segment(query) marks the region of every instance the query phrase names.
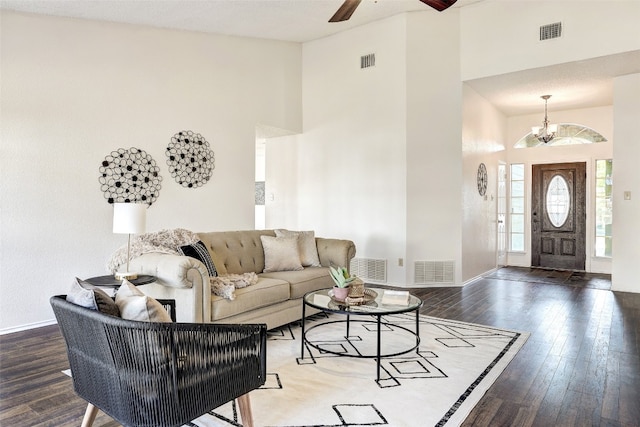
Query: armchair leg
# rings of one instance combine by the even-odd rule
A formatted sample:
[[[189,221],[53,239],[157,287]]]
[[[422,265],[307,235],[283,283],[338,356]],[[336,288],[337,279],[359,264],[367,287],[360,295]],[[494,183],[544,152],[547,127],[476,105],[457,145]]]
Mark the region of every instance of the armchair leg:
[[[82,423],[81,427],[91,427],[97,415],[98,410],[99,409],[90,403],[88,403]]]
[[[253,427],[253,421],[250,402],[250,398],[248,393],[237,398],[243,427]]]

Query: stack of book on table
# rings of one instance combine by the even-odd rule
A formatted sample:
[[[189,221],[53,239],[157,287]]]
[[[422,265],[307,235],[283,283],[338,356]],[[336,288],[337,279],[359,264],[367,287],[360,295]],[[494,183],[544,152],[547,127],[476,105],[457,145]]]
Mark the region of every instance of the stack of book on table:
[[[409,292],[407,291],[385,290],[383,294],[381,302],[386,305],[409,305]]]

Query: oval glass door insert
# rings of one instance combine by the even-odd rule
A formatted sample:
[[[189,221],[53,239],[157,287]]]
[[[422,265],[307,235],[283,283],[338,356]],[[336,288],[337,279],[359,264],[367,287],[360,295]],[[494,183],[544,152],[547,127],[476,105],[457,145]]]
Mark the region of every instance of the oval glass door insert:
[[[546,207],[548,216],[552,224],[556,227],[561,227],[566,222],[570,209],[570,195],[567,181],[561,175],[555,175],[551,180],[548,186],[546,196]]]

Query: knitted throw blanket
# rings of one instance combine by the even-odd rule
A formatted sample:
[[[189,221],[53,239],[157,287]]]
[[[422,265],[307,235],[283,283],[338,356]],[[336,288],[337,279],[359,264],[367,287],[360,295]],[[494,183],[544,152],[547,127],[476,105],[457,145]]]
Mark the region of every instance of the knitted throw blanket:
[[[214,277],[210,277],[212,293],[229,300],[235,300],[235,289],[243,288],[257,283],[258,277],[255,272],[248,272],[250,273],[236,274],[231,274]]]
[[[131,260],[146,253],[156,253],[179,254],[178,247],[196,243],[200,240],[197,234],[185,229],[178,228],[178,229],[163,230],[156,232],[146,233],[139,235],[133,237],[131,241]],[[111,256],[107,263],[107,270],[114,274],[117,271],[118,267],[127,263],[127,245],[125,244],[116,250]]]

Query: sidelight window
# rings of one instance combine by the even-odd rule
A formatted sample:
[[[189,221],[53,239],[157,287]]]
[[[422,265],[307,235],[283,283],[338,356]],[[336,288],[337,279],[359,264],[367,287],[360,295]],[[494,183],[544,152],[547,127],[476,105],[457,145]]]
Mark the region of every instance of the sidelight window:
[[[596,189],[595,202],[595,256],[602,257],[612,257],[612,251],[612,160],[609,159],[596,160],[595,189]]]
[[[510,200],[509,221],[510,225],[509,230],[509,243],[510,251],[517,252],[523,252],[525,249],[524,235],[525,229],[525,222],[524,218],[525,210],[525,197],[524,174],[524,164],[510,164]]]

